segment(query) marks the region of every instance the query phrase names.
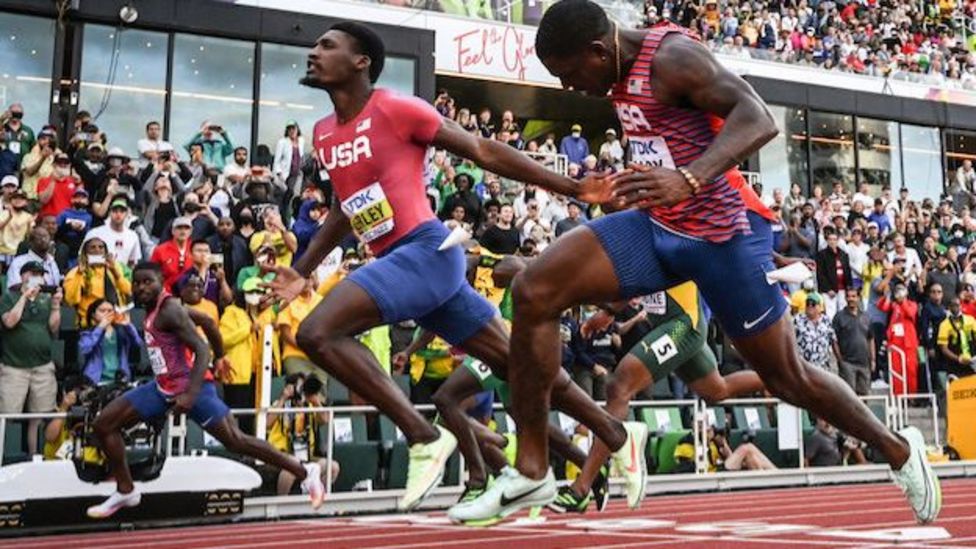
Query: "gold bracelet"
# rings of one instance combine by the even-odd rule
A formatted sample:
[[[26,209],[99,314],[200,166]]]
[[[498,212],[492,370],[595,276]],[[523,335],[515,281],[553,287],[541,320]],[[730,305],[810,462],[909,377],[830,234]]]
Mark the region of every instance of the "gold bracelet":
[[[678,167],[677,170],[684,178],[689,186],[691,187],[693,196],[699,193],[701,189],[701,185],[697,178],[685,167]]]

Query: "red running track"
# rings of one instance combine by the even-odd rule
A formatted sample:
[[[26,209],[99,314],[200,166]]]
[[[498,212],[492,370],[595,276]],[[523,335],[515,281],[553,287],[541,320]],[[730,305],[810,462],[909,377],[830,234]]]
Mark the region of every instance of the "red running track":
[[[547,512],[536,522],[522,516],[490,528],[472,528],[450,525],[442,513],[312,519],[100,533],[25,538],[1,541],[0,548],[25,549],[102,548],[106,549],[285,548],[456,548],[498,545],[505,549],[678,547],[682,549],[751,548],[847,548],[878,549],[887,547],[937,549],[976,548],[976,479],[943,481],[944,506],[938,522],[925,527],[916,526],[903,496],[892,484],[834,486],[649,497],[638,511],[628,511],[621,500],[614,500],[604,513],[591,512],[584,515],[558,515]]]

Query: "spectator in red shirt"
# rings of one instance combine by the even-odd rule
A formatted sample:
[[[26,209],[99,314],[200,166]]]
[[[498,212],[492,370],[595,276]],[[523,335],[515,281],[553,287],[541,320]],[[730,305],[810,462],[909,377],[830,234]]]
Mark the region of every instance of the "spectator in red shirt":
[[[972,285],[970,284],[963,284],[960,291],[961,309],[965,315],[976,317],[976,294]]]
[[[80,182],[72,174],[70,157],[64,153],[56,153],[54,160],[54,168],[52,174],[39,180],[37,188],[40,205],[39,216],[48,215],[57,216],[71,206],[71,201],[76,188],[80,187]]]
[[[173,284],[191,263],[191,241],[192,223],[188,217],[179,217],[174,220],[171,228],[172,238],[162,243],[154,249],[150,261],[160,265],[166,288],[172,290]]]
[[[916,329],[918,314],[918,307],[917,303],[908,298],[908,290],[903,284],[899,283],[895,287],[892,297],[884,296],[879,299],[877,306],[880,311],[889,314],[889,322],[887,332],[887,340],[890,348],[897,348],[902,352],[892,352],[890,359],[891,369],[889,373],[894,394],[917,393],[918,352],[919,341]]]

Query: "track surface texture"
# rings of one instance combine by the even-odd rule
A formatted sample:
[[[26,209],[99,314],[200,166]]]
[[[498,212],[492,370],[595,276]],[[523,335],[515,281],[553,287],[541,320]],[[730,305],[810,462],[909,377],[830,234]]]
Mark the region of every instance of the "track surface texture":
[[[902,494],[891,484],[880,484],[813,487],[650,497],[634,512],[616,498],[603,514],[592,510],[584,515],[558,515],[547,511],[535,522],[522,513],[492,528],[473,528],[451,525],[442,513],[431,513],[253,522],[235,524],[21,538],[0,541],[0,548],[34,549],[93,548],[115,549],[274,548],[432,548],[501,547],[505,549],[678,547],[682,549],[799,548],[976,548],[976,479],[943,480],[944,507],[937,523],[923,527],[916,526]]]

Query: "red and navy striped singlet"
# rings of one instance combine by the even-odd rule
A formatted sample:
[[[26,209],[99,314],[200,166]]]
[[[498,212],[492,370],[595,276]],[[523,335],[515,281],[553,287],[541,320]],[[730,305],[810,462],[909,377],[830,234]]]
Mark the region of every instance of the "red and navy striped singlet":
[[[160,295],[155,308],[149,312],[145,319],[145,339],[148,357],[160,391],[168,395],[174,396],[186,391],[189,386],[190,374],[192,369],[193,355],[189,348],[176,333],[161,330],[155,327],[155,320],[158,313],[167,299],[177,299],[164,290]],[[204,376],[204,381],[213,381],[213,377],[209,369]]]
[[[657,101],[651,88],[652,60],[662,40],[671,33],[679,33],[697,40],[691,30],[672,24],[656,27],[648,31],[636,61],[627,75],[611,89],[611,99],[628,142],[631,161],[640,164],[660,166],[672,169],[687,165],[701,156],[714,140],[725,121],[716,115],[701,110],[670,106]],[[742,197],[737,189],[746,184],[738,170],[734,168],[710,181],[703,181],[699,194],[670,207],[655,207],[648,210],[654,220],[671,230],[688,236],[722,243],[737,234],[750,232]]]

